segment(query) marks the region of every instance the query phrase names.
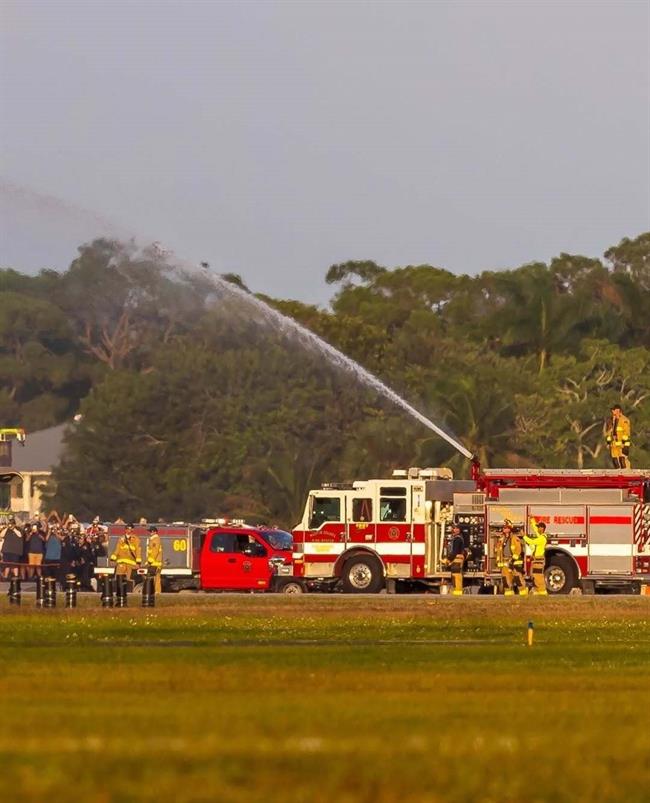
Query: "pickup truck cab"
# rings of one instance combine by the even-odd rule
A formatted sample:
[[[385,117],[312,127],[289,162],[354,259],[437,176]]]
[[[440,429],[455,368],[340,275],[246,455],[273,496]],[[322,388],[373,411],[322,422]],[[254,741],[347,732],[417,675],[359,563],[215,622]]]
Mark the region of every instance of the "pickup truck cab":
[[[301,583],[294,581],[292,574],[292,558],[293,540],[290,534],[281,530],[238,526],[234,527],[220,526],[207,530],[203,539],[200,556],[200,589],[205,590],[278,591],[286,593],[300,593],[303,589]]]

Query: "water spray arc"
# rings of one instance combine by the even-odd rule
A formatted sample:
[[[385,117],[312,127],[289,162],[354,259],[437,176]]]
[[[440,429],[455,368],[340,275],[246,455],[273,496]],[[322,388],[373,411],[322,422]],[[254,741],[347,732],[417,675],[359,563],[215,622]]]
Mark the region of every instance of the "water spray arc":
[[[325,355],[331,364],[352,374],[360,381],[406,412],[413,418],[440,437],[467,459],[473,460],[473,455],[457,440],[421,413],[382,381],[354,360],[344,354],[310,330],[293,319],[283,314],[258,298],[205,267],[201,269],[186,261],[177,258],[159,243],[154,243],[153,248],[173,272],[188,278],[199,274],[209,280],[216,290],[253,306],[267,323],[279,331],[299,336],[302,342]],[[61,200],[0,179],[0,198],[14,205],[19,202],[43,214],[57,213],[71,218],[89,221],[107,231],[111,237],[130,240],[133,244],[138,239],[131,233],[127,233],[124,227],[94,213]]]
[[[421,413],[382,381],[354,360],[347,356],[307,328],[236,285],[229,282],[203,265],[202,274],[212,282],[217,289],[253,306],[267,322],[280,331],[299,335],[302,341],[324,354],[332,364],[355,375],[359,380],[405,411],[413,418],[438,435],[467,459],[472,460],[473,456],[459,441],[450,435]],[[183,273],[195,274],[199,269],[182,262]]]

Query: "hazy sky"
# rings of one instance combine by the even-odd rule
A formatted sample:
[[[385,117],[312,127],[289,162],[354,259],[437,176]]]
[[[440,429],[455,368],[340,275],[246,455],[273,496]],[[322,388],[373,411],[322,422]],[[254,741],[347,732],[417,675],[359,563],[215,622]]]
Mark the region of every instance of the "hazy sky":
[[[367,257],[389,266],[426,262],[461,272],[510,267],[565,251],[596,255],[625,236],[634,236],[650,226],[650,5],[646,0],[606,2],[318,2],[145,0],[1,0],[0,68],[2,172],[6,180],[107,216],[149,240],[161,240],[189,258],[242,274],[253,290],[322,303],[332,294],[323,277],[330,263]],[[95,219],[34,204],[25,194],[2,191],[2,219],[0,263],[26,269],[68,266],[80,241],[104,232]]]

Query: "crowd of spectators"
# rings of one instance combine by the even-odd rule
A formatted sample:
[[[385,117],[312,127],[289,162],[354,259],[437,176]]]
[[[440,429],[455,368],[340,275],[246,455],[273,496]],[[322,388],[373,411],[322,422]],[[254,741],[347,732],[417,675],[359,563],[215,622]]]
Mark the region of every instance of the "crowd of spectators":
[[[84,526],[71,515],[62,520],[55,514],[47,518],[41,517],[21,524],[11,516],[5,525],[0,525],[0,567],[2,581],[14,576],[28,580],[37,577],[55,577],[62,588],[67,575],[75,575],[80,590],[93,590],[94,569],[99,558],[107,554],[107,531],[97,518],[90,524]]]

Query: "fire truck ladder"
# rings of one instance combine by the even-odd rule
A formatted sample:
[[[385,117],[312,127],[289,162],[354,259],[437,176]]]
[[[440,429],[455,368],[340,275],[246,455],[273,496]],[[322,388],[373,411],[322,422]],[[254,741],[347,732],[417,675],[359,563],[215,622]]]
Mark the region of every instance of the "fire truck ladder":
[[[650,484],[650,469],[540,469],[536,468],[520,469],[494,468],[496,469],[481,469],[478,481],[483,487],[546,488],[564,487],[569,488],[613,488],[630,489]]]
[[[482,474],[487,477],[510,477],[514,478],[535,477],[556,477],[560,478],[575,477],[586,479],[597,477],[641,477],[650,478],[650,469],[622,469],[618,468],[602,469],[583,469],[523,468],[519,469],[507,468],[482,469]]]

